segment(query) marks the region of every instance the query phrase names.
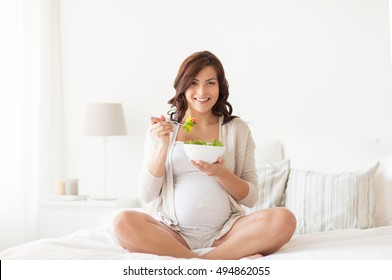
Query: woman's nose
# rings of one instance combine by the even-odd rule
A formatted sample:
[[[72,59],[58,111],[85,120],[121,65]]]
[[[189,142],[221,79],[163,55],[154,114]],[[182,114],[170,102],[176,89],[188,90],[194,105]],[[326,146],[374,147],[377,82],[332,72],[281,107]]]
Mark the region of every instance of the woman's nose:
[[[202,93],[206,92],[206,87],[202,85],[199,85],[198,89],[198,93],[200,94],[204,94]]]

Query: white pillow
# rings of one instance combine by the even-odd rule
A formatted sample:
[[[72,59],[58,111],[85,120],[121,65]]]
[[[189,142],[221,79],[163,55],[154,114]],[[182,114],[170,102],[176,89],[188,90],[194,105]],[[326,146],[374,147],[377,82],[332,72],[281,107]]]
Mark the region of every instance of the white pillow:
[[[390,156],[380,161],[380,165],[375,175],[375,183],[376,181],[375,190],[375,201],[376,205],[375,214],[375,227],[384,226],[388,226],[392,225],[392,170],[392,156]]]
[[[257,168],[258,182],[258,195],[259,197],[256,205],[251,208],[245,208],[246,213],[251,213],[258,210],[275,207],[282,206],[283,202],[283,196],[290,168],[290,161],[288,159],[275,163],[269,163],[261,167]]]
[[[378,138],[342,137],[331,137],[323,135],[308,135],[306,136],[295,136],[287,137],[284,141],[284,156],[290,159],[290,166],[295,169],[308,170],[331,174],[344,173],[361,170],[368,170],[371,163],[379,161],[380,165],[376,172],[375,195],[376,206],[375,213],[375,226],[385,226],[392,225],[392,209],[391,205],[392,199],[392,138]]]
[[[352,172],[337,174],[328,174],[310,171],[306,171],[294,169],[290,170],[285,196],[285,206],[293,212],[297,220],[297,225],[296,234],[303,234],[315,232],[337,230],[351,228],[358,228],[362,229],[374,227],[375,223],[375,202],[374,197],[375,173],[379,165],[378,161],[374,166],[369,169],[364,171]]]

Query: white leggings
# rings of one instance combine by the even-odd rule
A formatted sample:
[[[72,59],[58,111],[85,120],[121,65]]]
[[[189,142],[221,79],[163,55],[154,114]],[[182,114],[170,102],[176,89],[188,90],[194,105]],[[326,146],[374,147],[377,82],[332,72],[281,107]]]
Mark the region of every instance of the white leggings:
[[[221,228],[222,227],[209,229],[202,228],[186,227],[180,226],[180,230],[179,234],[181,235],[188,245],[191,250],[199,249],[204,248],[211,248],[213,243],[216,239],[217,234],[220,232]]]

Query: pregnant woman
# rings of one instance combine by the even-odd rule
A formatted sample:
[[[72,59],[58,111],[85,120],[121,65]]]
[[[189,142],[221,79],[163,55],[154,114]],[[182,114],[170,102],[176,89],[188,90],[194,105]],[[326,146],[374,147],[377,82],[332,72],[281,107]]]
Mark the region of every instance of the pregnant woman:
[[[145,158],[138,184],[140,196],[143,202],[150,204],[152,210],[150,214],[129,210],[119,213],[114,220],[115,235],[120,243],[127,251],[185,258],[225,259],[253,258],[273,253],[290,240],[296,227],[295,216],[287,208],[274,208],[261,210],[245,215],[241,205],[252,207],[256,202],[258,195],[254,153],[255,145],[248,125],[238,117],[232,115],[232,106],[228,101],[229,91],[224,69],[219,59],[212,52],[202,51],[190,55],[181,65],[174,83],[175,95],[169,102],[171,109],[168,121],[164,116],[151,118],[151,127],[146,139],[145,148]],[[210,142],[214,139],[218,139],[225,144],[225,154],[212,164],[201,161],[190,161],[184,153],[184,141],[198,139]],[[189,132],[182,129],[187,116],[191,116],[198,122]],[[201,255],[195,254],[194,249],[211,248],[208,252]]]

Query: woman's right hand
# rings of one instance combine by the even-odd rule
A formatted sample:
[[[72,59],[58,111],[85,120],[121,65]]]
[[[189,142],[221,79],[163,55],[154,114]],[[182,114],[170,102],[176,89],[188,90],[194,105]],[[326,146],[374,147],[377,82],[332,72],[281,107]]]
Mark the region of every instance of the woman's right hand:
[[[174,126],[172,122],[166,121],[165,117],[161,115],[162,116],[158,118],[156,117],[152,117],[150,118],[151,126],[150,130],[153,135],[163,144],[168,144],[170,139],[170,133],[174,131]]]

